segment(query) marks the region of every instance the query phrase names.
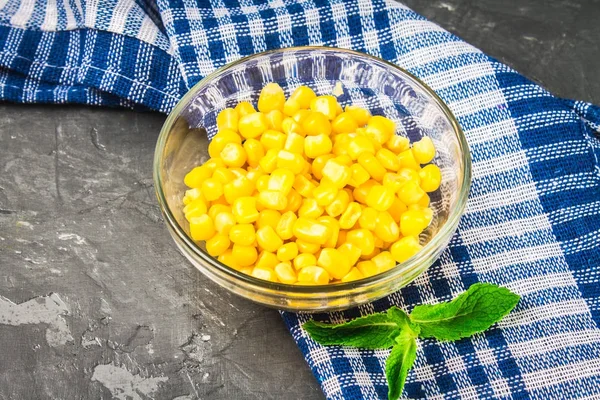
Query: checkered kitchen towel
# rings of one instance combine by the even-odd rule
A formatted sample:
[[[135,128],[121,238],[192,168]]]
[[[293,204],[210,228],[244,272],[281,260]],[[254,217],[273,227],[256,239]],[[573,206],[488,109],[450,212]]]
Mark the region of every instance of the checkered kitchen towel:
[[[522,301],[511,315],[488,332],[452,344],[421,340],[414,370],[409,373],[404,395],[410,399],[495,398],[541,399],[600,398],[600,142],[599,137],[600,109],[585,103],[562,100],[398,3],[375,0],[344,1],[340,0],[159,0],[157,5],[150,0],[0,0],[0,98],[18,102],[75,103],[148,108],[167,113],[188,88],[214,69],[243,56],[278,47],[321,44],[355,49],[392,61],[421,78],[447,102],[466,132],[473,159],[473,184],[466,212],[454,237],[439,261],[414,283],[383,300],[346,312],[317,317],[338,322],[397,304],[410,310],[416,304],[449,300],[475,282],[484,281],[507,286],[522,295]],[[299,326],[308,317],[284,312],[283,317],[328,398],[373,399],[387,396],[383,365],[388,351],[365,351],[336,347],[323,348],[309,339]]]

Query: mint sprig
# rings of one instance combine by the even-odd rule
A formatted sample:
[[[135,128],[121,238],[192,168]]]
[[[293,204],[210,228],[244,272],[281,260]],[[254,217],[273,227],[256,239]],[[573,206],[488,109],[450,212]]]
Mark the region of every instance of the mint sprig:
[[[486,330],[513,310],[521,297],[505,288],[486,283],[476,283],[452,301],[433,305],[420,305],[415,307],[409,317],[402,309],[393,306],[385,312],[361,317],[342,324],[330,324],[313,321],[306,322],[303,327],[316,342],[325,345],[339,345],[371,349],[393,348],[386,362],[386,375],[388,382],[388,399],[393,400],[398,399],[401,395],[407,375],[416,358],[417,338],[433,338],[443,341],[451,341],[461,339]]]

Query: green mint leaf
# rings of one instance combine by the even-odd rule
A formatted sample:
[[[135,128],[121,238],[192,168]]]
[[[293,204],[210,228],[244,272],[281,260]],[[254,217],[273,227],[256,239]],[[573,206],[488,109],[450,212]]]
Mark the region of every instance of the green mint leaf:
[[[505,288],[492,284],[478,283],[472,285],[468,290],[450,302],[433,305],[420,305],[415,307],[410,315],[410,320],[420,328],[419,337],[428,338],[432,337],[444,341],[457,340],[485,330],[508,314],[516,305],[520,299],[518,295]]]
[[[392,307],[386,312],[364,316],[342,324],[329,324],[310,320],[303,324],[303,328],[307,331],[313,340],[322,345],[340,345],[370,349],[375,349],[390,348],[396,344],[395,340],[400,334],[403,327],[408,326],[410,321],[405,312],[396,307]]]
[[[407,375],[413,364],[416,358],[416,350],[417,346],[415,332],[405,327],[396,339],[396,344],[392,349],[390,354],[386,361],[386,376],[388,383],[388,400],[398,400],[402,393]]]

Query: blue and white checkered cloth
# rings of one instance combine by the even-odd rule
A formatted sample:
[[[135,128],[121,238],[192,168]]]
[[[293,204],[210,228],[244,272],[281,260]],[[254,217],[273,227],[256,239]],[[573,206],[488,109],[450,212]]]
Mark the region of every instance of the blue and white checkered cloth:
[[[538,399],[600,398],[600,109],[589,104],[556,98],[539,86],[396,2],[373,0],[346,2],[342,0],[159,0],[157,5],[151,0],[0,0],[0,99],[26,103],[73,103],[148,108],[168,113],[188,88],[214,69],[243,56],[273,48],[300,45],[328,45],[355,49],[392,61],[421,78],[449,105],[466,133],[473,159],[473,185],[465,214],[452,241],[436,264],[409,286],[383,300],[349,311],[322,315],[317,318],[339,322],[396,304],[409,310],[415,305],[449,300],[478,280],[503,285],[522,295],[522,301],[511,315],[489,331],[454,343],[441,343],[431,340],[421,340],[414,369],[408,375],[404,396],[413,399],[533,398]],[[299,327],[309,317],[285,312],[282,316],[329,399],[374,399],[387,397],[384,364],[388,352],[317,346]]]

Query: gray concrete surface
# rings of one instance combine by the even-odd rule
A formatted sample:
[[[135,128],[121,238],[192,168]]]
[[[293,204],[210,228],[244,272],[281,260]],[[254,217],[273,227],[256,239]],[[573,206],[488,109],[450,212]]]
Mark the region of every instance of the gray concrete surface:
[[[169,399],[320,399],[324,397],[276,311],[263,308],[234,297],[210,283],[180,256],[163,225],[152,189],[151,167],[154,144],[164,117],[160,115],[70,106],[25,106],[4,104],[0,106],[0,399],[154,398]],[[600,27],[600,1],[541,1],[446,0],[430,2],[407,0],[409,6],[564,97],[576,98],[600,103],[600,82],[598,78]]]

